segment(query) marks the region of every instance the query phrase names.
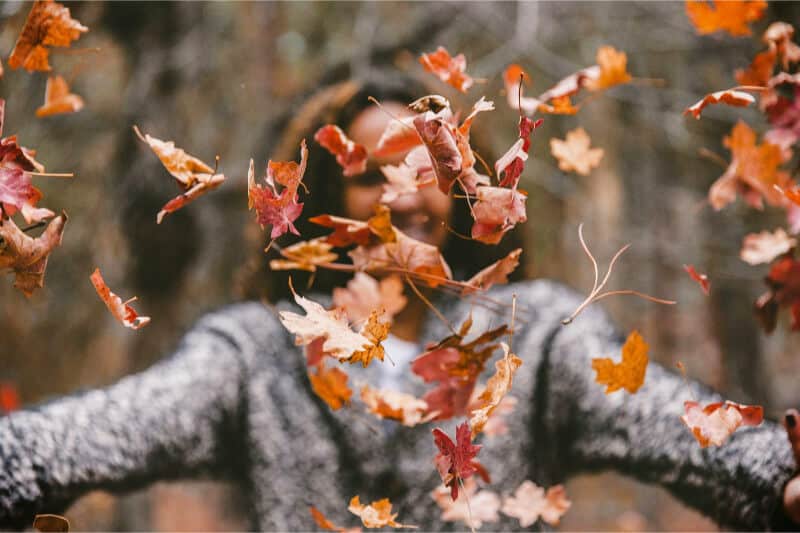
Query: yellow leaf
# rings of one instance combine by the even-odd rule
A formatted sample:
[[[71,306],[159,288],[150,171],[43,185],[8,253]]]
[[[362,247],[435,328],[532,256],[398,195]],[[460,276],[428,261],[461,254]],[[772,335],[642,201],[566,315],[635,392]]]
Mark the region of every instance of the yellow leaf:
[[[638,332],[634,330],[628,337],[622,348],[622,359],[621,363],[615,363],[609,358],[593,358],[592,367],[597,373],[596,382],[607,387],[605,393],[609,394],[623,388],[630,393],[636,393],[644,382],[646,370],[649,361],[647,353],[649,347]]]

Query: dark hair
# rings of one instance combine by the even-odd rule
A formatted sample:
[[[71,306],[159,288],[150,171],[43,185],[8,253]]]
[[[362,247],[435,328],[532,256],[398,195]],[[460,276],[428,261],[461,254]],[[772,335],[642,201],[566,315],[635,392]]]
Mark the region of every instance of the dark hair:
[[[297,237],[288,233],[280,238],[281,247],[330,233],[329,229],[308,222],[309,218],[322,214],[343,215],[343,201],[344,185],[341,168],[331,154],[318,146],[312,146],[314,131],[326,124],[336,124],[345,131],[361,111],[374,104],[369,101],[370,96],[380,101],[410,102],[435,90],[406,73],[395,70],[382,69],[373,71],[361,80],[351,80],[335,83],[318,90],[288,111],[284,118],[275,122],[268,133],[268,138],[276,140],[271,158],[275,160],[298,160],[300,141],[305,138],[310,147],[304,181],[310,194],[300,196],[305,208],[295,224],[301,235]],[[450,266],[455,279],[465,279],[523,244],[519,229],[506,234],[499,245],[487,245],[450,234],[442,248],[443,256]],[[271,271],[269,261],[280,256],[277,250],[271,248],[267,254],[260,253],[248,263],[246,277],[240,285],[243,289],[241,295],[248,298],[261,298],[273,302],[290,297],[287,278],[291,275],[295,288],[305,287],[311,274],[300,271]],[[328,293],[335,287],[345,285],[351,274],[321,269],[314,274],[313,285],[315,290]],[[473,221],[466,201],[454,201],[451,223],[453,230],[461,234],[469,235]],[[480,136],[472,134],[472,145],[486,160],[489,154],[481,150],[479,143]],[[524,277],[523,265],[511,277],[516,280]],[[258,238],[264,241],[263,231]]]

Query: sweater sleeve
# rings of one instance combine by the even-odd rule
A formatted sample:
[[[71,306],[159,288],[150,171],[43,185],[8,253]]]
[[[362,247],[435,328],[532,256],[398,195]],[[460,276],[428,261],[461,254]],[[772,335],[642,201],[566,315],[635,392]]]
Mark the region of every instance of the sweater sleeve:
[[[738,429],[723,446],[702,449],[681,420],[684,402],[693,396],[703,404],[722,400],[720,396],[705,386],[690,381],[691,394],[681,376],[651,361],[647,369],[644,386],[633,395],[621,390],[606,396],[603,385],[596,383],[591,358],[608,357],[619,362],[623,341],[604,313],[595,307],[582,314],[570,325],[553,324],[547,337],[536,376],[534,432],[551,436],[539,459],[561,466],[560,478],[582,471],[613,469],[641,480],[660,484],[685,503],[710,517],[722,526],[736,530],[761,530],[791,527],[782,513],[782,489],[795,471],[794,459],[784,429],[774,422],[764,421],[759,427]],[[566,304],[571,298],[576,307],[580,300],[572,293],[559,299]]]
[[[233,475],[244,460],[236,440],[242,438],[241,393],[251,342],[248,335],[230,315],[257,312],[242,305],[205,317],[183,339],[174,354],[144,372],[127,377],[108,388],[79,393],[0,418],[0,529],[29,527],[35,513],[60,512],[78,496],[92,489],[127,490],[143,486],[153,481],[204,474],[221,477]]]

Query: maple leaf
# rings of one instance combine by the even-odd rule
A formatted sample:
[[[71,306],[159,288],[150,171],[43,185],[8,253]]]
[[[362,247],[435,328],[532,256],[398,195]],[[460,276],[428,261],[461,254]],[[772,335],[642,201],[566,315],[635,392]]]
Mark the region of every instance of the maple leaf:
[[[530,136],[534,129],[540,126],[543,122],[541,119],[534,121],[522,115],[519,122],[519,138],[512,146],[495,164],[495,171],[499,177],[504,172],[504,176],[500,180],[499,185],[502,187],[516,188],[521,174],[524,169],[524,164],[528,157],[528,153],[531,143]]]
[[[322,364],[318,364],[315,372],[308,371],[308,376],[314,393],[324,401],[331,409],[336,410],[349,403],[352,396],[352,390],[348,388],[347,384],[348,378],[347,374],[338,368],[327,368]]]
[[[486,290],[496,284],[504,284],[508,282],[508,275],[514,271],[519,265],[519,258],[522,252],[522,248],[517,248],[511,252],[505,257],[486,267],[465,282],[469,286],[462,288],[462,297],[475,292],[478,290]]]
[[[417,528],[417,526],[401,524],[395,521],[396,514],[391,514],[392,504],[388,498],[375,501],[368,505],[361,505],[358,494],[351,499],[348,508],[350,512],[361,518],[363,525],[368,528],[392,527],[399,528]]]
[[[137,313],[129,304],[137,299],[137,296],[123,302],[121,298],[111,291],[104,281],[99,268],[96,268],[90,277],[90,279],[100,298],[106,305],[113,316],[126,327],[137,330],[147,325],[150,321],[150,317],[144,316],[139,316]]]
[[[70,92],[69,86],[62,76],[48,76],[45,94],[45,103],[36,110],[36,116],[40,118],[60,114],[74,113],[80,111],[84,106],[83,99],[79,96]]]
[[[425,401],[405,393],[388,390],[378,390],[365,385],[361,390],[361,399],[367,406],[370,412],[382,418],[399,421],[404,426],[411,427],[430,420],[430,415],[426,416],[428,412],[428,405]]]
[[[592,368],[597,372],[596,382],[607,387],[605,393],[610,394],[622,388],[633,394],[643,385],[648,362],[648,346],[639,333],[634,330],[629,335],[622,348],[622,359],[620,363],[615,363],[609,358],[592,358]]]
[[[589,79],[586,84],[587,89],[595,91],[607,89],[616,85],[623,84],[630,82],[632,78],[627,71],[627,55],[611,46],[603,46],[598,49],[596,56],[596,60],[600,70],[599,75],[595,78]]]
[[[449,522],[462,522],[471,528],[480,528],[484,522],[496,523],[499,519],[498,513],[501,503],[499,496],[493,492],[487,490],[477,491],[477,483],[471,478],[464,482],[463,490],[456,501],[451,500],[449,489],[440,486],[433,490],[430,494],[442,511],[441,520]]]
[[[505,233],[511,230],[518,223],[526,221],[525,203],[527,196],[518,190],[499,187],[479,186],[476,193],[477,201],[472,207],[472,211],[475,221],[471,230],[472,238],[487,244],[497,244]]]
[[[683,265],[684,269],[687,273],[701,288],[705,294],[705,295],[709,295],[710,286],[710,282],[707,275],[698,273],[693,265]]]
[[[591,140],[586,132],[583,128],[578,128],[567,133],[565,140],[554,138],[550,140],[552,154],[558,161],[560,169],[566,172],[573,171],[584,176],[588,176],[592,169],[598,166],[604,154],[604,150],[599,148],[589,148]]]
[[[270,160],[267,166],[266,187],[256,183],[253,159],[251,159],[248,174],[248,209],[255,208],[257,221],[261,227],[272,226],[270,238],[275,239],[289,231],[296,235],[300,235],[293,223],[302,212],[303,204],[297,201],[298,197],[297,190],[302,181],[307,164],[308,154],[304,138],[300,144],[301,156],[300,165],[293,161],[287,162],[274,162]],[[285,186],[281,192],[277,192],[276,183]]]
[[[355,176],[366,171],[368,153],[365,147],[350,140],[346,135],[338,126],[329,124],[318,129],[314,135],[314,139],[324,148],[334,155],[338,164],[342,167],[344,176]]]
[[[367,367],[374,357],[382,361],[384,360],[385,352],[381,342],[387,338],[389,330],[389,322],[379,322],[380,311],[372,311],[368,320],[359,333],[369,340],[370,345],[362,350],[355,351],[346,361],[351,363],[361,362],[363,367]]]
[[[531,481],[525,480],[516,490],[513,496],[509,496],[504,500],[501,512],[507,515],[518,519],[521,527],[526,528],[534,524],[539,518],[551,525],[557,525],[561,517],[571,507],[571,502],[567,499],[565,490],[562,485],[556,485],[548,488],[546,494],[543,488],[539,487]]]
[[[17,388],[13,383],[0,381],[0,415],[9,413],[18,409],[22,406]]]
[[[763,420],[763,408],[759,406],[749,406],[728,401],[711,403],[704,407],[694,401],[684,401],[685,413],[680,419],[687,425],[702,448],[712,445],[721,446],[734,431],[741,426],[759,426]]]
[[[413,124],[414,116],[394,118],[390,120],[377,143],[373,155],[377,157],[384,157],[406,152],[421,144],[421,140]]]
[[[325,237],[326,242],[336,247],[344,247],[352,244],[365,245],[369,244],[372,236],[372,232],[366,222],[335,216],[325,214],[309,218],[310,222],[333,229],[333,233]]]
[[[797,240],[789,236],[783,228],[778,228],[773,234],[768,231],[763,231],[759,233],[752,233],[745,236],[740,254],[741,259],[749,264],[754,265],[772,262],[776,258],[789,252],[797,246]]]
[[[725,31],[734,37],[752,35],[748,24],[760,19],[767,7],[767,2],[762,0],[729,0],[717,2],[712,0],[710,4],[707,0],[687,0],[685,5],[687,14],[698,34],[703,35],[721,31]]]
[[[333,306],[344,309],[350,321],[354,323],[359,323],[367,319],[374,309],[382,309],[384,318],[389,321],[407,305],[407,299],[403,294],[403,281],[396,275],[391,275],[383,278],[379,281],[363,272],[356,272],[354,276],[347,284],[346,288],[333,288]]]
[[[273,270],[286,270],[297,269],[312,272],[316,272],[318,265],[323,265],[328,263],[335,262],[338,258],[338,254],[331,252],[333,246],[326,242],[324,238],[316,238],[308,241],[302,241],[280,250],[281,255],[287,259],[275,259],[270,261],[270,268]]]
[[[15,274],[15,288],[19,289],[26,297],[30,297],[36,289],[43,287],[44,276],[49,256],[55,248],[61,244],[62,237],[67,218],[66,212],[50,221],[43,233],[38,238],[33,238],[24,233],[11,219],[0,220],[0,238],[2,242],[0,246],[0,273],[9,271]]]
[[[773,263],[765,280],[769,290],[758,298],[755,305],[756,314],[767,333],[772,332],[776,326],[778,307],[789,307],[791,316],[791,328],[796,331],[800,329],[800,262],[789,256],[785,256],[780,258]]]
[[[292,312],[284,311],[279,312],[279,318],[285,327],[296,336],[295,341],[297,345],[308,345],[321,336],[325,338],[322,348],[324,352],[340,360],[346,360],[354,353],[368,348],[372,343],[364,336],[351,330],[343,313],[339,311],[326,311],[320,304],[298,295],[290,284],[290,288],[294,296],[296,303],[306,311],[306,315],[302,316]]]
[[[345,528],[335,525],[329,520],[317,509],[312,505],[309,510],[316,524],[321,528],[325,530],[336,531],[340,533],[361,533],[362,529],[357,527],[355,528]]]
[[[153,137],[148,134],[143,135],[136,125],[132,127],[139,139],[148,144],[167,170],[175,179],[184,192],[164,205],[157,215],[156,220],[159,225],[162,221],[164,216],[177,210],[199,197],[221,185],[225,181],[225,176],[221,174],[216,174],[215,170],[200,160],[187,154],[184,150],[176,147],[172,141],[166,142]]]
[[[76,20],[71,18],[69,9],[58,3],[51,0],[39,0],[34,3],[23,27],[20,35],[8,59],[9,68],[16,69],[22,67],[29,71],[47,71],[51,70],[48,59],[49,53],[48,46],[57,47],[69,47],[72,41],[76,40],[89,29],[82,25]]]
[[[435,75],[442,81],[450,85],[462,93],[466,93],[469,88],[473,85],[474,81],[466,72],[466,60],[463,54],[459,54],[454,57],[443,47],[439,46],[435,52],[429,53],[424,53],[420,56],[419,60],[425,70]]]
[[[709,201],[715,210],[719,210],[735,200],[738,191],[742,191],[746,202],[757,209],[763,208],[763,200],[772,205],[782,205],[783,197],[774,186],[784,187],[791,181],[787,173],[778,169],[782,162],[781,149],[777,146],[764,141],[760,146],[756,144],[756,133],[740,120],[732,130],[730,135],[723,138],[723,144],[732,151],[731,163],[723,174],[709,189]]]
[[[699,119],[704,108],[710,105],[722,103],[733,106],[742,107],[746,107],[755,102],[755,98],[751,95],[745,92],[732,89],[720,91],[705,95],[700,101],[688,107],[684,110],[684,115],[691,114],[697,119]]]
[[[500,343],[504,353],[504,357],[495,363],[496,372],[487,382],[484,392],[478,397],[471,411],[469,422],[472,432],[473,439],[483,430],[489,418],[513,385],[513,377],[517,370],[522,364],[522,360],[514,354],[509,352],[508,344]]]
[[[471,444],[471,431],[468,421],[456,427],[456,443],[452,441],[448,435],[438,428],[433,429],[434,442],[439,451],[434,461],[441,478],[445,486],[450,488],[450,494],[453,501],[457,501],[459,482],[463,482],[477,472],[488,483],[488,474],[485,469],[475,458],[482,446]]]

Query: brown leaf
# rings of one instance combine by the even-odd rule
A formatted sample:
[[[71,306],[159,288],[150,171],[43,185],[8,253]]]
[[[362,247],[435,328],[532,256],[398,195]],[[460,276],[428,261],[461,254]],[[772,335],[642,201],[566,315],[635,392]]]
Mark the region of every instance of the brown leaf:
[[[271,270],[288,270],[295,269],[315,272],[318,265],[334,262],[338,259],[338,254],[331,252],[333,246],[326,242],[324,238],[317,238],[307,241],[302,241],[290,246],[281,249],[280,254],[287,259],[277,259],[269,261]]]
[[[47,71],[51,70],[48,59],[49,53],[48,46],[69,47],[72,41],[76,40],[89,29],[82,25],[76,20],[71,18],[69,9],[58,3],[51,0],[39,0],[34,3],[29,13],[20,35],[8,59],[9,68],[16,69],[22,67],[29,71]]]
[[[684,110],[684,115],[691,114],[697,119],[699,119],[704,108],[710,105],[721,103],[733,106],[741,107],[745,107],[755,102],[755,98],[751,95],[745,92],[739,91],[733,89],[729,89],[708,94],[696,103]]]
[[[376,358],[382,361],[384,360],[385,352],[381,342],[387,338],[389,330],[389,322],[380,322],[379,317],[381,313],[373,310],[370,315],[368,320],[361,330],[360,333],[370,341],[370,345],[362,350],[355,351],[346,361],[352,364],[357,362],[361,362],[363,367],[368,367],[372,359]]]
[[[480,432],[482,432],[489,418],[505,396],[511,390],[514,375],[523,362],[520,358],[509,352],[509,347],[504,343],[500,343],[504,353],[504,357],[495,363],[496,372],[487,382],[485,390],[478,398],[471,410],[469,421],[472,432],[472,438],[475,439]]]
[[[504,284],[508,282],[508,275],[512,273],[519,265],[519,258],[522,252],[522,248],[517,248],[501,259],[481,270],[465,283],[470,286],[462,288],[462,297],[480,290],[486,290],[496,284]]]
[[[36,289],[43,287],[45,270],[49,256],[55,248],[61,244],[62,237],[67,218],[66,212],[62,214],[52,220],[42,234],[38,238],[33,238],[24,233],[10,218],[0,221],[0,238],[2,242],[0,246],[0,272],[10,271],[15,274],[15,286],[29,298]]]
[[[123,302],[120,297],[113,293],[105,283],[98,267],[89,278],[90,279],[102,301],[105,303],[109,310],[116,319],[125,326],[132,329],[137,330],[147,325],[150,321],[150,317],[144,316],[138,316],[137,312],[128,304],[138,299],[135,297]]]
[[[566,171],[574,171],[584,176],[588,176],[592,169],[597,167],[603,157],[604,153],[603,149],[597,148],[589,148],[591,141],[586,131],[582,128],[578,128],[567,133],[565,140],[553,138],[550,141],[552,154],[558,161],[560,170]]]
[[[317,509],[313,506],[310,507],[310,512],[316,524],[321,528],[325,530],[336,531],[340,533],[361,533],[362,529],[357,527],[355,528],[344,528],[336,525],[331,522]]]
[[[316,131],[314,138],[320,145],[334,155],[338,164],[342,167],[344,176],[350,177],[363,173],[366,169],[368,155],[365,147],[350,140],[346,135],[338,126],[329,124]]]
[[[316,368],[316,372],[313,373],[309,370],[308,374],[312,389],[331,409],[336,410],[349,403],[352,396],[352,390],[347,387],[348,375],[338,368],[326,368],[323,364],[319,364]]]
[[[68,85],[62,76],[49,76],[46,87],[44,104],[36,110],[36,116],[40,118],[60,114],[74,113],[80,111],[84,106],[83,99],[78,95],[71,93]]]

